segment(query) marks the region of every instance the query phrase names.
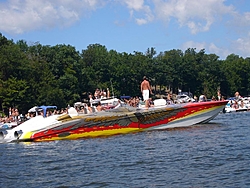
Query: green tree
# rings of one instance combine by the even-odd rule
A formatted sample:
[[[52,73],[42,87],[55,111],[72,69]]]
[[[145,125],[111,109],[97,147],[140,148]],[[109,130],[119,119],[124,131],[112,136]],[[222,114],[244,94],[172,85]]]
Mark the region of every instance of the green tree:
[[[11,77],[7,79],[9,80],[0,80],[0,85],[5,89],[0,89],[0,98],[2,102],[1,106],[7,113],[7,111],[9,107],[13,107],[21,109],[23,109],[23,105],[25,105],[27,89],[30,88],[25,80],[18,80],[17,78]]]

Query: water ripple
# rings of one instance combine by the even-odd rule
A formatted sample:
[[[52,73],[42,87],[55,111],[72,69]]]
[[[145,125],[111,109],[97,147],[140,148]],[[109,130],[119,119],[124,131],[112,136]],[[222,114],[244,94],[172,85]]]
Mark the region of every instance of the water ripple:
[[[221,114],[210,123],[203,125],[199,125],[188,128],[174,129],[162,131],[143,132],[134,134],[120,135],[104,138],[61,141],[38,143],[22,143],[0,144],[0,158],[1,162],[0,171],[0,187],[16,188],[17,187],[51,187],[56,188],[91,187],[148,187],[150,188],[161,187],[249,187],[250,185],[250,129],[248,123],[250,119],[249,113],[234,113],[230,114]]]

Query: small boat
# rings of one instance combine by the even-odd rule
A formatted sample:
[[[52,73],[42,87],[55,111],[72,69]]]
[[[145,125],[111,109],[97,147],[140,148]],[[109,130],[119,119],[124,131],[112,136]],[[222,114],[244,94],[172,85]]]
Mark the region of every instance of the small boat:
[[[134,132],[158,130],[180,127],[186,127],[198,124],[207,123],[220,113],[228,101],[216,101],[188,103],[166,105],[166,101],[161,102],[164,99],[156,99],[160,101],[155,101],[154,107],[146,108],[138,108],[126,106],[120,106],[120,107],[104,111],[97,112],[90,114],[80,114],[72,107],[68,108],[68,113],[46,117],[39,115],[29,120],[10,130],[5,130],[0,132],[0,142],[43,141],[48,141],[94,137],[109,136],[119,134],[134,133]]]
[[[250,103],[248,98],[242,98],[238,100],[232,99],[230,99],[226,105],[223,111],[225,113],[237,112],[241,112],[250,110]]]

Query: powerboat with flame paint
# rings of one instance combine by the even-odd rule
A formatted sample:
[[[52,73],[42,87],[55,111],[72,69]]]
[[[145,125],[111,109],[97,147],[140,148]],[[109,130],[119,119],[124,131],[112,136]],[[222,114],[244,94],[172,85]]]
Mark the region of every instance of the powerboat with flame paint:
[[[57,115],[53,115],[48,117],[44,117],[39,115],[29,120],[10,130],[5,130],[0,132],[0,142],[19,142],[24,141],[28,142],[33,141],[37,142],[40,141],[49,141],[95,137],[109,136],[113,135],[137,132],[144,131],[159,130],[171,128],[193,126],[191,125],[206,123],[216,117],[224,108],[228,101],[214,101],[204,102],[186,103],[169,105],[158,101],[154,107],[146,108],[123,107],[123,106],[113,109],[97,112],[90,114],[80,114],[72,107],[68,109],[68,113]]]

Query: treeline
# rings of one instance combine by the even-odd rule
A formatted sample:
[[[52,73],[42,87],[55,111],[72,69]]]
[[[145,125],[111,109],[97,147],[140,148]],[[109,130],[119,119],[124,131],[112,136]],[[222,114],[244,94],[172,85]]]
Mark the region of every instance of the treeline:
[[[9,107],[14,107],[18,108],[23,112],[36,105],[56,105],[60,108],[65,107],[69,104],[72,105],[86,97],[88,91],[93,93],[96,88],[106,89],[110,88],[112,94],[116,96],[125,95],[135,96],[140,94],[140,83],[144,75],[148,76],[152,85],[155,89],[155,93],[166,88],[177,94],[179,88],[183,91],[189,91],[196,95],[205,94],[209,98],[216,94],[219,88],[222,94],[226,97],[233,95],[235,91],[239,91],[241,95],[248,95],[250,92],[250,58],[243,58],[233,54],[229,55],[225,60],[220,60],[216,54],[206,54],[204,49],[198,52],[192,48],[188,49],[184,52],[180,50],[173,50],[157,53],[154,48],[148,48],[145,53],[135,51],[133,54],[123,52],[122,54],[114,50],[108,51],[105,46],[98,44],[92,44],[80,52],[76,50],[73,46],[63,44],[54,46],[42,45],[39,43],[28,45],[26,41],[22,40],[15,42],[8,39],[0,33],[0,110],[7,113]]]

